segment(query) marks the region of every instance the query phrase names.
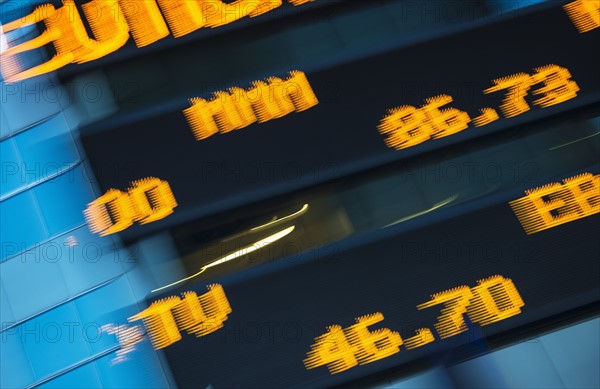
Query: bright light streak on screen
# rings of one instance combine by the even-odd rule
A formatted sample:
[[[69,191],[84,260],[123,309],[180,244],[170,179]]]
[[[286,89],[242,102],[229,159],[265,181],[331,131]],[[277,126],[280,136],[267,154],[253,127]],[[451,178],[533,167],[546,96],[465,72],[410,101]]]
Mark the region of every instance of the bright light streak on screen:
[[[199,272],[193,275],[159,288],[152,290],[151,293],[153,293],[170,287],[193,278],[201,274],[209,268],[220,265],[263,248],[277,241],[290,234],[296,227],[292,226],[267,237],[241,249],[216,260],[202,267]]]

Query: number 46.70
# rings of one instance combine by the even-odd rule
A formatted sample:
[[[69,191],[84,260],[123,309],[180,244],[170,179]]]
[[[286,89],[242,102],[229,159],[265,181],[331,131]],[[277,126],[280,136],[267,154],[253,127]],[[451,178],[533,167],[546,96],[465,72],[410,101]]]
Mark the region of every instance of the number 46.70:
[[[372,331],[367,328],[384,320],[383,314],[377,313],[356,318],[356,324],[346,328],[336,325],[329,326],[327,333],[316,338],[304,362],[307,370],[327,365],[332,375],[351,368],[359,364],[364,365],[390,356],[399,352],[402,345],[409,349],[419,348],[436,340],[430,328],[418,329],[416,335],[405,340],[396,332],[384,328]],[[463,315],[467,314],[472,322],[485,326],[519,314],[524,303],[511,280],[498,275],[478,281],[478,286],[472,288],[462,286],[432,295],[432,300],[417,306],[418,310],[444,304],[435,327],[441,339],[457,335],[468,329]]]

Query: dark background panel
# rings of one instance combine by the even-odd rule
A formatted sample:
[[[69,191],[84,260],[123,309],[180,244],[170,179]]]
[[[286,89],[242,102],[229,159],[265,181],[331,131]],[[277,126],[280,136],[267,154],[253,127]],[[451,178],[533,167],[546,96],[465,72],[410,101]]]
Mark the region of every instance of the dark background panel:
[[[597,45],[597,33],[579,35],[561,7],[557,6],[419,45],[307,74],[317,96],[327,96],[334,83],[337,98],[323,100],[316,107],[262,124],[256,124],[224,135],[218,134],[200,142],[195,140],[181,112],[187,105],[182,100],[178,111],[155,116],[115,118],[82,130],[83,143],[102,189],[127,188],[132,181],[149,175],[169,181],[179,205],[174,215],[151,225],[133,227],[126,233],[136,235],[299,188],[449,145],[597,100],[600,80],[597,70],[600,66],[599,54],[593,50]],[[450,93],[455,101],[450,105],[467,112],[474,118],[481,107],[499,107],[503,94],[483,95],[482,91],[492,85],[493,79],[519,72],[533,73],[533,69],[548,64],[556,64],[568,68],[581,89],[578,97],[559,105],[544,109],[533,105],[530,112],[513,119],[502,119],[485,127],[472,127],[456,135],[424,143],[413,148],[397,151],[387,148],[376,128],[388,109],[403,104],[421,105],[424,99],[442,93]]]
[[[343,243],[338,252],[317,258],[305,255],[296,263],[281,261],[250,271],[212,280],[223,285],[233,310],[223,329],[200,339],[184,334],[182,340],[166,348],[165,353],[178,384],[182,387],[200,386],[212,384],[216,387],[320,387],[340,384],[388,369],[401,369],[404,364],[425,358],[432,365],[441,360],[448,361],[456,347],[474,343],[480,346],[474,350],[488,350],[487,338],[498,333],[507,340],[513,330],[551,318],[556,321],[563,312],[587,306],[599,298],[600,248],[597,238],[600,228],[597,215],[582,219],[530,236],[526,235],[508,204],[502,203],[399,234],[393,229]],[[327,325],[338,324],[345,327],[353,324],[356,317],[382,311],[386,320],[371,329],[388,328],[398,332],[405,339],[413,335],[416,328],[433,326],[441,306],[418,311],[416,306],[429,300],[431,294],[462,285],[476,286],[476,281],[497,274],[512,279],[525,303],[521,314],[485,327],[471,325],[468,332],[413,350],[402,349],[394,356],[331,376],[325,366],[307,372],[302,363],[315,337],[325,333]],[[189,290],[205,291],[203,285],[190,284],[164,294],[172,295]]]

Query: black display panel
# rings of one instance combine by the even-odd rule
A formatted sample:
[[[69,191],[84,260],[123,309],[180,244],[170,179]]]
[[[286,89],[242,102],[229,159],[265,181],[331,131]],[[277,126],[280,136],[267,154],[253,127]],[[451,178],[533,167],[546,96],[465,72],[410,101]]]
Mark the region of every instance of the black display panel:
[[[520,189],[466,203],[466,204],[393,227],[340,242],[334,251],[315,256],[312,251],[290,260],[283,259],[254,269],[211,280],[222,285],[232,309],[222,329],[199,338],[181,331],[182,339],[163,349],[179,387],[204,387],[210,384],[216,387],[322,387],[344,384],[363,377],[392,369],[399,371],[417,361],[433,367],[438,362],[468,357],[463,348],[470,345],[472,354],[489,351],[488,339],[518,340],[513,334],[533,324],[551,326],[564,320],[566,311],[587,309],[598,301],[600,290],[598,279],[600,272],[598,236],[600,231],[597,214],[531,235],[526,235],[506,200],[518,197]],[[325,365],[307,371],[303,363],[316,338],[326,333],[328,326],[339,325],[345,328],[355,324],[355,318],[381,312],[386,319],[370,327],[370,331],[385,328],[395,331],[405,340],[413,336],[417,328],[430,328],[435,338],[433,342],[413,350],[401,345],[399,353],[331,375]],[[468,331],[443,339],[435,326],[443,304],[419,310],[416,305],[428,302],[433,294],[464,285],[474,288],[478,281],[495,275],[511,279],[524,303],[518,314],[488,325],[474,324],[467,318]],[[148,302],[194,290],[199,295],[206,292],[206,282],[195,284],[192,279],[187,285],[149,296]],[[584,170],[597,174],[598,166]]]
[[[473,28],[425,43],[314,71],[302,68],[321,103],[307,110],[224,134],[217,134],[200,141],[195,139],[182,111],[189,106],[184,99],[176,110],[155,116],[151,113],[111,119],[82,130],[83,142],[101,188],[126,188],[132,181],[149,176],[168,181],[179,204],[173,215],[152,224],[130,227],[123,236],[133,237],[241,205],[400,159],[410,157],[554,114],[594,103],[600,99],[600,55],[597,51],[598,30],[580,34],[562,7],[564,2],[554,2],[548,7],[542,7],[483,26]],[[480,127],[472,126],[451,136],[428,141],[406,149],[395,150],[386,146],[384,136],[376,129],[389,109],[403,105],[422,107],[426,98],[447,93],[455,100],[447,106],[462,110],[474,118],[480,108],[491,107],[499,113],[499,120]],[[493,86],[492,80],[519,73],[534,74],[534,69],[551,64],[567,68],[579,88],[576,97],[559,104],[544,108],[533,103],[539,95],[525,97],[532,110],[511,118],[505,118],[499,108],[505,95],[504,91],[484,94],[484,90]],[[544,85],[532,86],[531,93]]]

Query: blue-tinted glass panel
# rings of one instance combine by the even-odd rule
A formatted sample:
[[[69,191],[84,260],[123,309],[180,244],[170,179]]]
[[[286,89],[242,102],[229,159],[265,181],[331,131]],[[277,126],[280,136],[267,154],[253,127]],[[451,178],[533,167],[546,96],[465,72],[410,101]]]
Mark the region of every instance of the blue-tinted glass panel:
[[[14,138],[24,162],[23,173],[29,183],[35,183],[47,177],[53,176],[73,166],[79,161],[79,155],[74,141],[63,115],[57,115],[29,130],[19,134]]]
[[[587,322],[558,331],[544,336],[539,339],[544,348],[552,361],[562,380],[566,388],[600,388],[600,319],[595,319]]]
[[[2,236],[2,251],[0,257],[1,261],[26,249],[48,238],[48,235],[41,216],[38,210],[38,206],[36,200],[31,191],[27,191],[1,202],[0,203],[0,213],[2,216],[0,219],[0,236]]]
[[[83,213],[89,203],[95,199],[92,187],[80,164],[80,166],[34,188],[35,194],[40,206],[44,219],[51,236],[82,225],[85,221]]]
[[[0,160],[1,164],[0,191],[0,198],[24,186],[26,183],[22,174],[22,161],[19,155],[13,139],[8,138],[0,142]]]
[[[6,84],[2,83],[2,109],[7,120],[9,127],[12,131],[18,131],[28,127],[60,112],[61,108],[60,102],[56,99],[52,97],[45,96],[46,92],[54,87],[56,83],[52,76],[47,74],[35,77],[22,82],[11,84]]]
[[[59,265],[65,279],[70,296],[76,295],[105,282],[110,279],[120,275],[123,271],[121,260],[114,250],[114,243],[112,237],[101,237],[91,232],[86,224],[70,233],[55,239],[56,244],[62,248],[62,255]]]
[[[68,303],[26,322],[19,327],[22,333],[27,332],[23,342],[28,354],[37,379],[41,379],[81,361],[91,356],[91,349],[90,344],[99,341],[101,335],[99,325],[95,322],[83,322],[79,318],[75,307],[72,303]]]
[[[0,350],[0,387],[5,388],[22,388],[30,384],[35,380],[27,354],[21,340],[22,335],[17,328],[5,331],[0,334],[2,343]]]
[[[2,282],[16,320],[22,320],[67,299],[69,295],[65,282],[58,263],[62,254],[59,246],[50,242],[49,244],[37,246],[1,264],[0,269]]]
[[[68,373],[60,376],[44,384],[39,386],[39,388],[56,389],[78,389],[99,388],[103,388],[99,375],[93,363],[90,363]]]

